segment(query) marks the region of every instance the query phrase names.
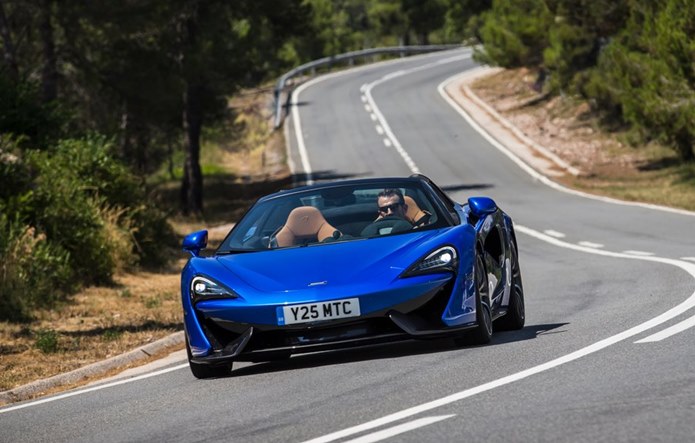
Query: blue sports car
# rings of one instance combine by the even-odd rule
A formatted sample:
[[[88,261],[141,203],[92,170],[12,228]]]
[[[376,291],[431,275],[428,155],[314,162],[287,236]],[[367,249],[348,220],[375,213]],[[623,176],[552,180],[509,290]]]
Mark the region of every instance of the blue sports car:
[[[282,191],[260,198],[237,223],[213,255],[201,256],[207,244],[207,230],[186,235],[182,248],[192,255],[182,272],[181,286],[187,354],[193,375],[199,379],[229,374],[234,361],[267,361],[301,353],[407,339],[451,337],[458,343],[483,344],[489,342],[494,329],[522,329],[525,320],[524,297],[512,219],[488,197],[472,197],[465,205],[454,202],[426,176],[416,175],[405,178],[372,178],[319,184]]]

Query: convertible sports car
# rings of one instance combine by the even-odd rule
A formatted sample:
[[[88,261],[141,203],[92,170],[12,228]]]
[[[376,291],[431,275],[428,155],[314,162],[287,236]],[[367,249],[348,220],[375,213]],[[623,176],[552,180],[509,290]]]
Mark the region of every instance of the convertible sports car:
[[[522,329],[525,320],[524,297],[512,219],[487,197],[472,197],[465,205],[454,202],[426,176],[416,175],[405,178],[373,178],[317,184],[274,193],[258,200],[238,222],[212,256],[199,254],[207,246],[207,230],[190,234],[183,240],[183,249],[192,255],[182,272],[181,288],[188,359],[195,378],[220,377],[230,372],[233,361],[262,361],[285,358],[293,354],[407,339],[424,339],[450,336],[459,344],[483,344],[489,342],[494,328],[501,330]]]

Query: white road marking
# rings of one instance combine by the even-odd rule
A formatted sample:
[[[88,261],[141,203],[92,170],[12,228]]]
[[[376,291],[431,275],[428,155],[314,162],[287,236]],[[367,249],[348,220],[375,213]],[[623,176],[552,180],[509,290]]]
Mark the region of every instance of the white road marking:
[[[681,260],[684,260],[691,261],[695,262],[695,257],[682,257]]]
[[[373,121],[377,121],[377,115],[375,113],[371,113],[370,116],[370,117],[372,120]]]
[[[567,236],[563,233],[549,229],[549,230],[542,231],[546,234],[552,237],[559,238],[563,238]]]
[[[406,423],[366,435],[344,442],[347,443],[371,443],[379,441],[422,427],[456,416],[456,414],[452,414],[450,415],[427,417],[422,418]]]
[[[69,392],[59,395],[25,403],[2,409],[0,409],[0,414],[33,406],[51,402],[74,396],[96,391],[124,384],[149,378],[177,370],[189,367],[188,363],[145,374],[138,376],[88,388]]]
[[[371,113],[372,112],[371,107],[367,104],[365,104],[364,107],[365,111],[369,113]]]
[[[379,135],[383,135],[384,134],[384,130],[383,129],[380,125],[376,125],[375,130],[376,128],[376,130]]]
[[[440,94],[461,117],[474,129],[493,146],[505,155],[524,171],[533,178],[554,189],[565,193],[579,196],[590,199],[623,206],[633,206],[690,216],[695,216],[695,211],[691,211],[652,204],[637,202],[630,202],[607,197],[599,196],[568,188],[553,181],[538,172],[493,137],[472,118],[445,90],[446,86],[458,78],[469,74],[470,70],[451,76],[438,85],[438,90]]]
[[[545,363],[463,391],[419,405],[355,426],[338,431],[307,441],[307,443],[319,443],[330,442],[372,429],[482,393],[526,378],[591,354],[655,327],[695,307],[695,293],[692,293],[686,300],[660,315],[634,327],[568,354]],[[535,178],[553,188],[569,193],[616,204],[633,205],[691,215],[695,215],[695,212],[675,210],[654,205],[628,203],[617,200],[600,197],[568,189],[558,185],[534,170],[486,132],[463,111],[458,104],[445,93],[442,87],[460,74],[443,81],[438,88],[441,96],[453,106],[468,122],[475,129],[494,146],[506,155],[522,169]],[[646,257],[617,253],[569,243],[520,225],[515,225],[516,230],[556,246],[588,253],[612,257],[651,261],[673,265],[682,268],[695,278],[695,264],[677,260],[650,256]],[[365,93],[375,112],[379,112],[365,84],[361,89]],[[389,126],[382,121],[385,132],[392,140],[397,142]],[[375,86],[379,82],[374,82],[368,88]],[[302,132],[296,131],[298,139]]]
[[[626,250],[622,253],[633,255],[644,256],[651,256],[655,255],[654,253],[650,252],[634,250]]]
[[[603,244],[595,243],[587,241],[580,241],[578,244],[581,246],[589,248],[601,248],[604,246]]]
[[[361,101],[365,103],[366,103],[367,99],[364,95],[361,95]]]
[[[367,98],[367,100],[384,131],[384,134],[390,139],[392,144],[401,156],[412,173],[419,173],[420,171],[418,167],[412,159],[409,154],[402,146],[391,129],[383,115],[376,104],[371,94],[372,89],[382,83],[401,76],[423,70],[428,69],[432,66],[459,61],[471,58],[471,53],[465,53],[467,54],[454,56],[438,60],[437,62],[430,63],[406,70],[396,71],[383,76],[382,78],[371,83],[364,85],[363,93]]]
[[[304,443],[327,443],[394,422],[415,415],[438,408],[493,389],[512,383],[582,358],[658,326],[695,307],[695,291],[684,301],[660,315],[620,333],[609,337],[573,352],[547,362],[484,384],[425,403],[355,426],[338,431],[310,440]],[[672,265],[681,268],[695,278],[695,264],[667,258],[638,256],[602,250],[569,243],[520,225],[515,225],[515,230],[540,240],[562,248],[609,257],[648,261]]]
[[[306,176],[306,184],[309,185],[313,184],[313,176],[304,140],[304,135],[301,131],[301,122],[297,104],[297,98],[300,92],[313,83],[314,82],[308,82],[299,86],[292,94],[292,118],[295,129],[295,134],[297,141],[297,145],[302,165],[303,170]]]
[[[640,340],[639,340],[634,343],[646,343],[657,342],[663,340],[676,334],[684,331],[694,326],[695,326],[695,315],[679,323],[652,335]]]
[[[390,147],[392,146],[392,142],[387,138],[383,139],[383,142],[385,146]]]

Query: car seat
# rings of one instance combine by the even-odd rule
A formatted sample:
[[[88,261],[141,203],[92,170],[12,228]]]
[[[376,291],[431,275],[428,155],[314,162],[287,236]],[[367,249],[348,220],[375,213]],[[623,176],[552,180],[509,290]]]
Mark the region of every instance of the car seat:
[[[303,206],[295,208],[291,211],[285,223],[274,236],[277,247],[283,247],[314,242],[320,242],[328,238],[335,238],[336,232],[339,237],[341,232],[328,223],[317,208],[310,206]]]
[[[404,201],[407,206],[406,216],[413,225],[417,227],[426,225],[429,221],[431,214],[427,211],[421,209],[417,204],[413,198],[409,196],[404,196]]]

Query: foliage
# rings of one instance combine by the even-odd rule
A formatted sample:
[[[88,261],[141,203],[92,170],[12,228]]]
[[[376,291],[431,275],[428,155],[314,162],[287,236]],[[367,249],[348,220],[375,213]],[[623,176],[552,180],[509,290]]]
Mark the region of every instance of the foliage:
[[[539,79],[550,78],[550,91],[582,95],[590,100],[607,119],[630,129],[632,138],[640,142],[655,140],[672,147],[682,161],[695,161],[695,63],[695,0],[667,0],[659,2],[643,0],[526,0],[515,2],[494,0],[491,10],[482,14],[483,24],[479,34],[485,49],[476,53],[479,61],[507,67],[522,66],[537,68],[542,74]]]
[[[503,0],[493,0],[491,9],[482,14],[483,24],[480,30],[480,36],[485,45],[483,50],[476,51],[476,59],[485,63],[506,67],[537,65],[541,63],[543,50],[548,46],[548,36],[547,31],[553,22],[554,16],[544,0],[523,0],[511,2]]]
[[[552,72],[552,82],[555,89],[571,89],[578,90],[583,84],[588,70],[596,65],[599,54],[611,37],[624,28],[628,13],[626,0],[558,0],[553,24],[548,31],[548,45],[543,52],[543,64],[546,69]]]
[[[661,7],[645,0],[636,0],[631,3],[632,9],[626,29],[607,46],[599,58],[598,65],[586,89],[588,95],[595,98],[604,110],[616,114],[637,129],[643,140],[657,140],[673,147],[682,160],[691,161],[695,159],[693,148],[695,144],[695,43],[692,37],[695,33],[695,0],[669,0]]]
[[[67,116],[59,110],[55,103],[41,104],[38,99],[37,87],[34,83],[27,81],[14,82],[0,69],[0,134],[11,134],[17,137],[21,145],[39,148],[56,139],[63,133]]]

